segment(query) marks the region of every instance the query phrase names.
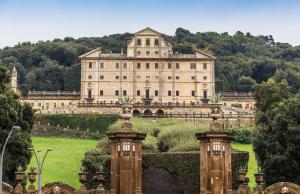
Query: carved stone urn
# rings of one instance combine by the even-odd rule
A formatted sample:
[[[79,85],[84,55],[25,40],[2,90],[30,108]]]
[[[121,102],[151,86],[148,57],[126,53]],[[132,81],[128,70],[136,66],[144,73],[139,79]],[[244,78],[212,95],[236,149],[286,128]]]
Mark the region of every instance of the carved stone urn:
[[[247,174],[243,171],[239,171],[238,178],[238,180],[241,186],[245,181],[245,174]]]
[[[258,186],[262,185],[263,181],[264,181],[264,177],[262,176],[265,174],[258,172],[260,173],[256,173],[255,176],[255,180]]]

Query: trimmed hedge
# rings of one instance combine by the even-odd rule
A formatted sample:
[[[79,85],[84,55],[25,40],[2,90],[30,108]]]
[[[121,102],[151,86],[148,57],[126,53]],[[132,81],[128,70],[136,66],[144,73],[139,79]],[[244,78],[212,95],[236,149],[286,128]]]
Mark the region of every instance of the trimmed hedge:
[[[185,193],[199,193],[199,159],[199,152],[170,152],[168,153],[149,153],[143,154],[142,160],[143,164],[143,169],[148,169],[146,168],[153,167],[162,168],[177,176],[179,180],[183,182]],[[105,154],[106,160],[99,159],[104,156],[102,150],[91,150],[86,153],[82,164],[87,170],[89,179],[87,185],[88,188],[94,188],[97,186],[92,178],[96,175],[95,174],[96,168],[101,164],[103,165],[105,174],[105,188],[109,190],[110,178],[110,159],[108,155]],[[249,159],[249,153],[247,152],[234,151],[232,155],[232,161],[233,189],[237,189],[238,185],[238,172],[241,167],[246,167]]]
[[[59,126],[64,128],[77,129],[84,131],[95,132],[99,132],[100,134],[104,134],[107,130],[110,125],[119,119],[119,115],[107,115],[89,114],[85,115],[63,114],[49,114],[47,115],[39,115],[35,116],[35,121],[45,125],[49,123],[52,126]]]

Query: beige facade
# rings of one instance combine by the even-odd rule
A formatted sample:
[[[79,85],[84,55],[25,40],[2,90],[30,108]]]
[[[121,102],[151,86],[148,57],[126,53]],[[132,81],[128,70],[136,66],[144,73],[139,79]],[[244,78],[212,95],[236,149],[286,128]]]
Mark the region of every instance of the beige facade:
[[[146,28],[134,34],[133,38],[128,42],[127,49],[127,54],[122,53],[102,53],[100,48],[94,50],[84,55],[80,56],[81,62],[81,103],[97,103],[101,102],[110,103],[118,103],[124,95],[131,97],[135,103],[142,103],[146,102],[157,103],[184,103],[188,104],[192,102],[196,104],[200,104],[214,94],[215,90],[214,83],[215,83],[214,72],[214,57],[200,51],[196,50],[194,54],[182,54],[173,52],[171,44],[166,41],[159,32]]]
[[[172,45],[163,38],[162,34],[150,28],[146,28],[133,35],[132,39],[128,41],[126,53],[102,53],[100,48],[95,49],[79,57],[81,61],[81,87],[80,92],[60,91],[33,91],[29,92],[28,96],[22,98],[22,102],[30,103],[38,114],[49,114],[54,113],[61,114],[65,113],[84,114],[92,113],[107,114],[115,114],[121,111],[120,102],[124,96],[128,96],[133,99],[134,105],[134,109],[133,114],[145,114],[149,115],[160,114],[200,114],[200,115],[209,113],[208,99],[215,93],[215,81],[214,64],[215,58],[199,50],[195,50],[194,54],[182,54],[173,51]],[[252,113],[251,111],[254,107],[255,102],[251,94],[229,93],[222,93],[224,109],[224,114],[245,113]],[[17,92],[17,72],[15,68],[12,71],[12,79],[11,86]],[[243,107],[244,111],[238,109]]]

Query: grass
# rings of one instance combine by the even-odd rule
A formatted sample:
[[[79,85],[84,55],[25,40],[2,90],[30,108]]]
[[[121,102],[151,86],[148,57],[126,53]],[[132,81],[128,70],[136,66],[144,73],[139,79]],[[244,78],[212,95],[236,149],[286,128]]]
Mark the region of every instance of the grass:
[[[233,149],[239,150],[241,151],[245,151],[249,152],[249,156],[248,169],[247,175],[250,179],[250,181],[249,183],[251,188],[254,188],[256,183],[255,184],[255,179],[254,175],[257,171],[257,163],[255,158],[255,154],[253,150],[253,148],[251,144],[232,144]]]
[[[77,173],[79,172],[81,165],[81,161],[84,157],[84,154],[87,150],[95,147],[98,141],[88,140],[71,139],[63,138],[51,138],[33,137],[32,139],[34,148],[37,150],[41,150],[43,155],[48,148],[52,148],[54,150],[49,153],[45,161],[43,171],[43,184],[59,181],[66,183],[76,188],[78,188],[80,184]],[[32,157],[29,167],[33,166],[37,166],[36,162],[35,157]]]

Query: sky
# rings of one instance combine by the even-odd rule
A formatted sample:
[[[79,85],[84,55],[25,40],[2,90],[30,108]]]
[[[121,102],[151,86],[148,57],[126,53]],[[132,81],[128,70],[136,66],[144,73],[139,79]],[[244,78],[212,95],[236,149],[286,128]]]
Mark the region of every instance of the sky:
[[[162,33],[173,35],[178,27],[182,27],[193,32],[205,32],[209,31],[234,33],[237,31],[249,32],[255,35],[273,35],[275,41],[289,43],[295,46],[300,44],[300,0],[0,0],[0,48],[7,46],[12,46],[20,42],[29,41],[33,42],[51,40],[57,38],[72,37],[76,38],[81,37],[101,36],[111,34],[128,32],[133,33],[146,27],[150,27]]]

